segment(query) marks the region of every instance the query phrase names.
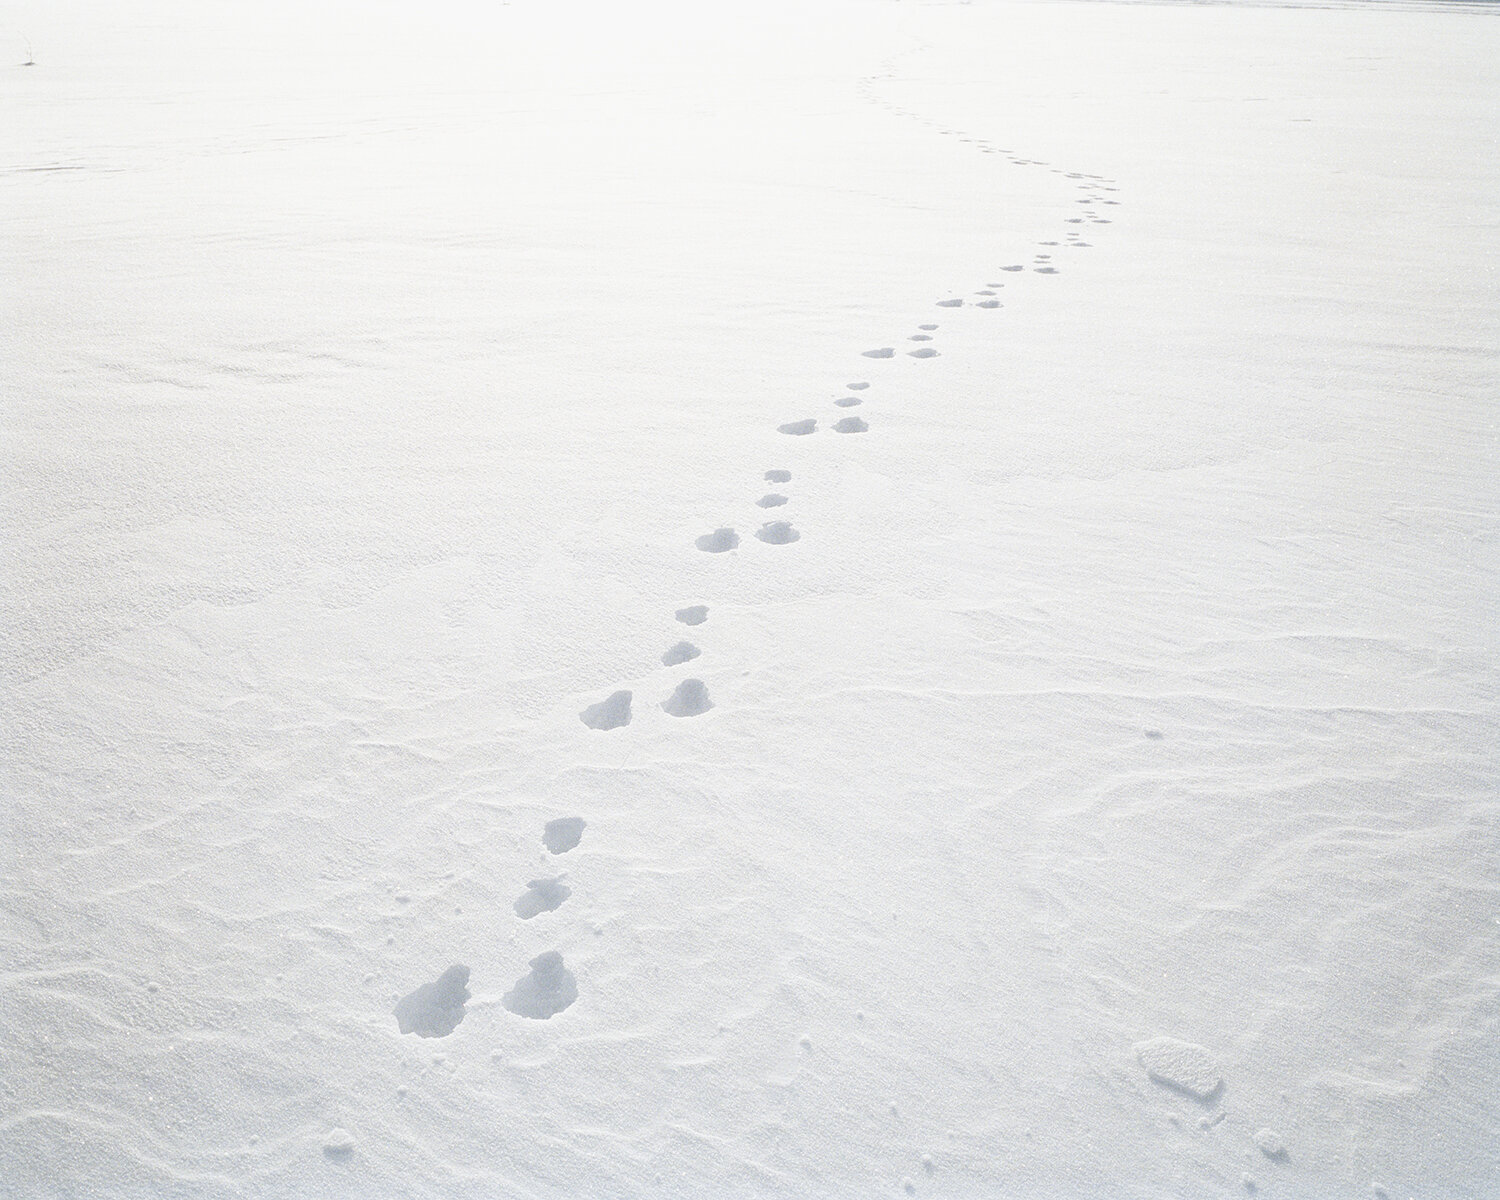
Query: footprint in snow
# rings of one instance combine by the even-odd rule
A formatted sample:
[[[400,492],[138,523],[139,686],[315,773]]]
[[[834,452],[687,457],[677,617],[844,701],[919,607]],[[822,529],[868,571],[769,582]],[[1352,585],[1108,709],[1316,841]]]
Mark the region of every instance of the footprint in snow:
[[[710,710],[713,706],[703,681],[696,679],[687,679],[679,683],[673,693],[661,706],[668,714],[677,717],[690,717],[700,715]]]
[[[936,302],[936,307],[953,308],[961,307],[964,303],[963,298],[950,298]]]
[[[693,626],[703,623],[707,619],[708,609],[705,605],[695,605],[676,610],[675,619],[681,623]],[[769,479],[774,472],[767,472],[767,478]]]
[[[561,882],[561,876],[534,880],[528,882],[526,891],[514,902],[514,910],[521,919],[528,920],[542,913],[554,911],[571,896],[571,890]]]
[[[632,693],[628,689],[614,692],[604,700],[588,707],[579,714],[584,724],[593,729],[605,731],[630,724]]]
[[[586,822],[580,817],[566,817],[548,821],[544,827],[543,844],[551,854],[558,855],[570,851],[579,844]]]
[[[1057,268],[1049,266],[1041,266],[1034,268],[1034,273],[1055,274],[1059,273]]]
[[[517,982],[513,989],[502,997],[503,1006],[513,1013],[531,1019],[545,1020],[564,1010],[577,1000],[576,977],[565,967],[561,955],[555,951],[549,951],[529,961],[530,973]]]
[[[929,342],[933,340],[931,335],[920,333],[912,336],[907,340],[917,342]]]
[[[998,300],[985,300],[977,303],[976,307],[987,309],[995,309],[1003,306],[1002,302]]]
[[[767,482],[778,483],[782,483],[789,482],[792,477],[790,470],[775,469],[765,471],[764,478]]]
[[[759,507],[768,508],[783,506],[788,502],[788,497],[778,493],[768,493],[756,502]]]
[[[834,423],[833,427],[835,431],[842,433],[861,433],[867,431],[869,427],[868,423],[856,416],[849,416]]]
[[[909,356],[920,359],[925,359],[935,357],[939,355],[939,351],[934,348],[925,346],[907,352]]]
[[[690,661],[700,656],[701,652],[697,647],[686,641],[680,641],[661,655],[663,665],[669,667]]]
[[[470,971],[467,966],[456,964],[447,969],[437,980],[419,987],[396,1003],[394,1011],[401,1034],[414,1033],[421,1037],[442,1037],[450,1034],[465,1017],[464,1003],[471,997],[467,987]]]
[[[876,359],[886,359],[894,356],[895,352],[894,347],[883,347],[862,352],[863,356]]]
[[[870,385],[868,382],[861,381],[859,382],[852,382],[845,385],[848,390],[855,391],[860,391],[868,389]]]
[[[1013,264],[999,268],[1003,271],[1008,272],[1020,272],[1025,270],[1024,264]]]
[[[769,544],[778,545],[788,544],[799,540],[800,534],[789,522],[783,521],[766,523],[755,535],[761,541]]]
[[[722,553],[736,549],[739,544],[738,534],[731,528],[720,528],[711,533],[702,535],[696,539],[695,544],[699,550],[710,553]]]
[[[845,408],[857,406],[862,404],[862,400],[857,396],[846,396],[837,398],[834,402],[836,406]]]
[[[935,331],[940,327],[936,324],[929,323],[918,325],[917,328],[922,331],[929,332]]]
[[[784,434],[795,436],[805,436],[815,432],[817,424],[816,420],[811,418],[787,423],[778,426],[778,431]]]

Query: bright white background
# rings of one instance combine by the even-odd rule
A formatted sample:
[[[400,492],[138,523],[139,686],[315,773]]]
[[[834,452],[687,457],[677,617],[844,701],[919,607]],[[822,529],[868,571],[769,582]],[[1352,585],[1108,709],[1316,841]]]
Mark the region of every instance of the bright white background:
[[[0,381],[5,437],[1,1195],[206,1196],[1039,1196],[1485,1196],[1500,1188],[1496,568],[1500,24],[1486,10],[832,1],[803,6],[13,4],[0,36]],[[443,1041],[400,1036],[392,1005],[455,961],[472,967],[468,1017]],[[1206,1105],[1149,1080],[1132,1047],[1160,1035],[1204,1046],[1225,1083]],[[578,975],[579,1002],[546,1023],[517,1018],[499,998],[550,948]],[[566,870],[571,899],[527,923],[511,910],[527,879]],[[680,721],[657,707],[681,677],[704,679],[715,709]],[[577,714],[618,688],[635,692],[629,727],[590,731]],[[833,434],[834,398],[859,379],[867,434]],[[568,857],[544,853],[542,823],[575,814],[589,825]],[[785,509],[757,509],[770,467],[791,469]],[[693,539],[727,525],[743,538],[734,554],[701,554]],[[900,353],[918,323],[938,323],[930,361]],[[751,535],[783,514],[803,536],[779,547]],[[660,653],[687,636],[703,656],[666,670]],[[1066,224],[1092,194],[1112,224]],[[710,619],[689,631],[672,612],[698,602]],[[775,427],[808,416],[823,428],[803,439]],[[1082,228],[1090,248],[1039,247]],[[992,281],[1005,307],[973,307]]]

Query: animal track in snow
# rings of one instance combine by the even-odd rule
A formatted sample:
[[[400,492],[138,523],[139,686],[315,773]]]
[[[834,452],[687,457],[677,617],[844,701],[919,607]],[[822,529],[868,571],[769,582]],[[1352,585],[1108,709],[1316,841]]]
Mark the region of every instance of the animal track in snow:
[[[923,333],[919,333],[908,338],[909,341],[924,342],[928,342],[933,340],[930,335]]]
[[[680,641],[662,654],[661,659],[664,666],[671,667],[690,661],[700,656],[701,652],[697,647],[686,641]]]
[[[713,706],[703,681],[696,679],[686,679],[679,683],[673,693],[661,706],[668,714],[677,717],[690,717],[700,715],[710,710]]]
[[[586,823],[581,817],[565,817],[548,821],[545,826],[542,839],[545,847],[551,854],[558,855],[570,851],[579,844]]]
[[[755,535],[761,541],[769,544],[778,545],[788,544],[799,540],[801,534],[794,529],[790,523],[785,521],[778,521],[765,524]]]
[[[456,964],[447,969],[437,980],[419,987],[398,1002],[394,1010],[401,1034],[414,1033],[422,1037],[442,1037],[450,1034],[465,1017],[464,1003],[471,997],[467,987],[470,971],[467,966]]]
[[[790,470],[778,469],[765,471],[764,477],[765,481],[775,483],[782,483],[789,482],[792,477]]]
[[[837,398],[834,402],[836,406],[847,408],[860,405],[862,401],[858,396],[845,396]]]
[[[605,731],[628,725],[631,719],[631,707],[632,693],[628,689],[614,692],[606,699],[584,709],[579,715],[584,724],[595,730]]]
[[[936,302],[937,307],[952,308],[961,307],[964,302],[962,298],[950,298]]]
[[[1008,272],[1019,272],[1025,269],[1024,264],[1012,264],[999,268],[1003,271]]]
[[[561,955],[555,951],[549,951],[529,961],[530,973],[522,978],[501,1000],[504,1007],[515,1014],[532,1019],[545,1020],[564,1010],[577,1000],[576,977],[565,967]]]
[[[870,385],[868,382],[861,381],[859,382],[852,382],[845,385],[848,390],[855,391],[859,391],[868,389]]]
[[[810,418],[778,425],[778,432],[794,436],[805,436],[813,433],[816,429],[817,423],[816,419]]]
[[[869,427],[867,422],[856,416],[851,415],[834,423],[833,429],[840,433],[861,433],[867,431]]]
[[[938,356],[939,351],[931,347],[924,347],[926,346],[909,351],[908,355],[915,358],[924,359]]]
[[[561,876],[534,880],[528,882],[526,891],[514,902],[514,910],[521,919],[528,920],[542,913],[554,911],[570,897],[572,891],[561,882]]]
[[[679,622],[692,626],[701,624],[707,619],[708,611],[707,606],[701,605],[685,607],[676,611],[675,618]],[[770,479],[775,472],[768,472],[766,477]],[[790,472],[783,472],[788,476]]]
[[[769,508],[783,506],[789,501],[787,496],[777,493],[768,493],[756,502],[757,506],[764,508]]]
[[[936,324],[927,323],[929,324],[922,324],[917,326],[918,329],[927,332],[935,331],[940,327]]]
[[[1034,273],[1052,274],[1056,274],[1060,272],[1054,267],[1045,265],[1034,268]]]
[[[894,347],[883,347],[862,352],[863,356],[876,359],[884,359],[893,357],[895,353]]]
[[[737,533],[731,528],[720,528],[711,533],[702,535],[696,539],[695,544],[699,550],[710,553],[721,553],[733,550],[738,547],[740,540]]]

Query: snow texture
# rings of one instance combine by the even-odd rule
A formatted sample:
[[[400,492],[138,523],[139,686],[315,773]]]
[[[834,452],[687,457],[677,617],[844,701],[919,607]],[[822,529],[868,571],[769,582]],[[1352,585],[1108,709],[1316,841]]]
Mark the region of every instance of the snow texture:
[[[1153,1079],[1199,1100],[1208,1100],[1219,1091],[1222,1081],[1217,1062],[1211,1054],[1202,1046],[1168,1037],[1160,1037],[1138,1043],[1134,1047],[1137,1059]]]
[[[1490,3],[771,0],[695,3],[16,0],[0,23],[0,529],[0,1197],[873,1197],[1500,1197],[1500,944],[1494,868],[1500,837],[1500,221],[1500,7]]]

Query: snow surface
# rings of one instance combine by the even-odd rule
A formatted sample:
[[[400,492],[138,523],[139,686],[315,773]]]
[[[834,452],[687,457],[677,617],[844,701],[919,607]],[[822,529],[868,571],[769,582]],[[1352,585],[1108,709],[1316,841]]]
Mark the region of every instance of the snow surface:
[[[1003,1197],[1489,1197],[1500,1195],[1500,742],[1496,399],[1500,396],[1500,20],[1483,4],[1297,6],[832,0],[802,5],[284,3],[17,0],[0,27],[0,387],[4,393],[3,902],[0,906],[0,1195],[22,1197]]]

